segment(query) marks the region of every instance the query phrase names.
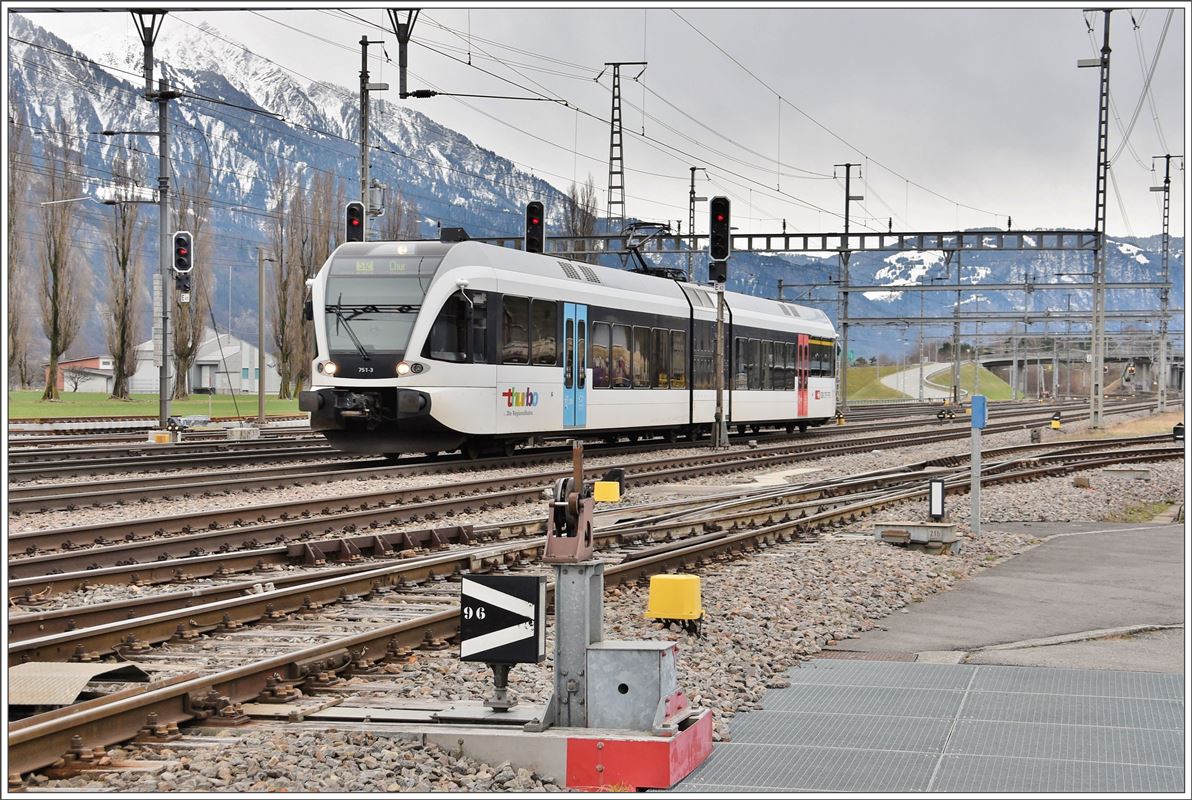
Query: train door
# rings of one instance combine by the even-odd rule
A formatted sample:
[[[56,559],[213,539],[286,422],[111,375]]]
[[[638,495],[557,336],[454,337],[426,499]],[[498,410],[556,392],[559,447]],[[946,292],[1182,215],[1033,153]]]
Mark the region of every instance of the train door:
[[[808,384],[810,360],[809,355],[809,336],[805,334],[798,334],[796,347],[797,401],[797,416],[804,417],[809,415],[808,402]]]
[[[586,427],[586,359],[588,332],[587,307],[582,304],[564,303],[564,384],[563,388],[564,400],[564,427]]]

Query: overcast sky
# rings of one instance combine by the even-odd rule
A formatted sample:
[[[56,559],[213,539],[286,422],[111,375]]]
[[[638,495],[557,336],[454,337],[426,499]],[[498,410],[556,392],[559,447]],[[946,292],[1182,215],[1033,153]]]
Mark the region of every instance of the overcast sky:
[[[635,217],[686,221],[690,166],[706,166],[695,187],[698,195],[731,197],[735,224],[742,232],[788,230],[839,231],[844,185],[833,177],[833,165],[850,161],[862,164],[853,219],[885,231],[890,216],[896,230],[941,230],[978,226],[1044,227],[1093,227],[1098,70],[1076,68],[1077,59],[1094,57],[1101,41],[1102,15],[1090,14],[1091,37],[1079,5],[1062,8],[800,8],[634,7],[442,8],[427,4],[412,33],[409,85],[460,93],[558,97],[597,118],[551,102],[442,97],[403,101],[561,187],[593,175],[602,208],[608,179],[610,85],[608,72],[596,82],[606,60],[649,62],[638,83],[639,66],[623,68],[626,211]],[[1150,172],[1153,154],[1185,152],[1187,14],[1177,7],[1163,38],[1169,8],[1153,6],[1113,13],[1111,90],[1120,124],[1110,119],[1110,154],[1142,101],[1128,144],[1113,164],[1124,209],[1110,189],[1108,227],[1111,234],[1152,234],[1161,230],[1160,194],[1147,191],[1163,174]],[[385,39],[390,65],[375,46],[372,80],[390,82],[389,99],[397,102],[396,38],[336,11],[264,11],[259,15],[244,11],[171,12],[192,22],[207,21],[262,56],[314,78],[356,87],[361,34]],[[128,14],[43,14],[32,19],[89,53],[137,40]],[[1172,233],[1184,235],[1184,174],[1173,168]],[[357,4],[348,12],[388,28],[384,10]],[[1162,40],[1147,99],[1142,93],[1145,75]],[[706,230],[706,204],[697,206],[698,229]]]

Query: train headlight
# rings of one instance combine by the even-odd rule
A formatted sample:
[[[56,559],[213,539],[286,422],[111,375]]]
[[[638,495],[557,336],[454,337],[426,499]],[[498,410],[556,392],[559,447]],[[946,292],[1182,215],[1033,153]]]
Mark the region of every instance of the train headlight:
[[[412,365],[403,360],[396,365],[396,374],[399,376],[404,376],[410,374],[412,371]]]
[[[339,368],[334,361],[321,362],[318,369],[324,374],[330,376],[334,376]]]

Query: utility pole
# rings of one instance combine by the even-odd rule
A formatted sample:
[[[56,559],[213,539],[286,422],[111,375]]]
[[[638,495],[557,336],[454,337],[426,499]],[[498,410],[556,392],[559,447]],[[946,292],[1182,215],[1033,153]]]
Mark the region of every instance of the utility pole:
[[[1169,225],[1170,203],[1170,172],[1171,160],[1174,156],[1182,159],[1182,155],[1175,156],[1168,154],[1153,158],[1163,158],[1165,162],[1165,175],[1162,187],[1152,187],[1150,191],[1163,191],[1162,220],[1162,262],[1161,283],[1165,285],[1160,290],[1161,309],[1159,322],[1160,334],[1159,338],[1157,386],[1158,398],[1158,411],[1163,414],[1167,409],[1167,389],[1168,373],[1167,358],[1168,336],[1168,313],[1169,291],[1166,285],[1169,281],[1169,252],[1170,248]]]
[[[617,234],[621,232],[625,216],[622,120],[620,67],[625,66],[641,66],[642,70],[635,77],[636,81],[644,72],[648,62],[605,62],[605,69],[594,79],[598,81],[608,67],[612,66],[612,104],[610,122],[610,145],[609,174],[606,213],[608,233]]]
[[[1071,398],[1072,392],[1072,372],[1073,372],[1071,360],[1071,294],[1067,292],[1066,299],[1067,313],[1066,326],[1065,349],[1065,361],[1067,365],[1067,387],[1066,396]]]
[[[400,99],[408,98],[406,76],[408,61],[408,46],[412,33],[412,29],[420,12],[419,10],[411,10],[407,11],[408,16],[406,22],[401,22],[398,16],[401,12],[400,10],[390,9],[388,15],[395,35],[398,41],[399,51],[399,95]]]
[[[850,201],[864,199],[863,195],[851,196],[851,168],[861,166],[855,163],[835,164],[834,166],[845,168],[844,234],[839,257],[841,272],[840,284],[841,300],[840,311],[841,343],[842,349],[841,360],[841,368],[838,372],[838,401],[841,409],[848,411],[848,390],[847,373],[849,358],[848,288],[849,284],[848,264],[851,254],[848,245],[850,221]]]
[[[265,277],[263,248],[258,247],[258,360],[257,374],[258,416],[257,421],[259,427],[263,426],[265,421],[265,391],[264,387],[266,374],[265,367],[264,309]]]
[[[953,358],[952,381],[952,404],[960,405],[960,327],[959,310],[961,302],[961,251],[956,251],[946,251],[945,256],[946,266],[951,256],[955,256],[957,269],[956,274],[956,301],[954,307],[954,317],[952,342]]]
[[[1106,206],[1109,159],[1108,153],[1110,54],[1110,20],[1112,9],[1103,9],[1103,43],[1099,58],[1078,60],[1078,67],[1099,67],[1099,100],[1095,220],[1094,229],[1097,240],[1093,278],[1092,341],[1092,356],[1090,390],[1090,428],[1102,428],[1105,339],[1105,266]]]
[[[369,83],[368,56],[368,45],[373,44],[383,44],[382,40],[368,40],[366,35],[360,38],[361,52],[360,91],[360,171],[361,201],[366,209],[363,241],[369,241],[369,219],[375,216],[370,194],[369,135],[369,119],[370,91],[388,89],[388,83]],[[403,69],[400,76],[403,80],[405,74]]]
[[[689,245],[687,255],[687,272],[689,281],[693,278],[692,267],[693,253],[696,247],[695,216],[695,203],[706,201],[707,197],[697,197],[695,193],[695,173],[699,170],[704,170],[707,177],[706,168],[691,166],[690,171],[689,212]]]
[[[1018,362],[1017,349],[1018,345],[1017,326],[1017,320],[1011,321],[1011,349],[1012,357],[1010,379],[1012,401],[1018,400]]]
[[[165,79],[158,80],[157,91],[153,90],[154,45],[166,12],[158,10],[132,10],[131,13],[144,49],[143,68],[145,83],[145,99],[158,104],[158,122],[159,172],[158,180],[159,206],[159,270],[161,285],[161,339],[161,362],[159,368],[159,429],[166,430],[169,413],[169,399],[171,356],[169,349],[169,329],[170,309],[173,299],[173,283],[171,279],[169,217],[168,107],[168,101],[179,95],[168,91]]]

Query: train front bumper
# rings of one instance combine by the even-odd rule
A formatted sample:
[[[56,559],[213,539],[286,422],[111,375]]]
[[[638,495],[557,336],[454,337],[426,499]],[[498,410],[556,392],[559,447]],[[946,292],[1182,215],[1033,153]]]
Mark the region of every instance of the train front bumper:
[[[299,392],[299,409],[311,413],[311,427],[313,431],[360,430],[374,430],[383,426],[429,417],[431,409],[431,398],[426,392],[410,389],[388,389],[373,391],[356,391],[348,389],[323,388],[313,391]]]

